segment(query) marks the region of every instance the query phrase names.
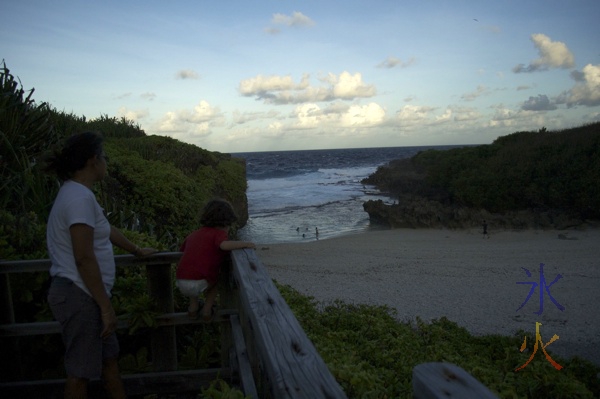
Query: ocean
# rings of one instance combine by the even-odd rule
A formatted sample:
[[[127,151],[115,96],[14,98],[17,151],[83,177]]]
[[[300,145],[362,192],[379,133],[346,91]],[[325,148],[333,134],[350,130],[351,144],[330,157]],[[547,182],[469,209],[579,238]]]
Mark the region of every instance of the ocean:
[[[456,146],[425,146],[421,147],[397,147],[287,151],[235,153],[231,155],[245,159],[247,170],[249,219],[247,225],[238,232],[239,239],[252,241],[258,244],[287,243],[305,242],[361,232],[380,226],[370,226],[368,214],[363,210],[363,202],[372,199],[381,199],[390,203],[394,200],[387,197],[372,186],[363,185],[360,181],[376,171],[377,167],[396,159],[407,158],[427,149],[448,149]]]

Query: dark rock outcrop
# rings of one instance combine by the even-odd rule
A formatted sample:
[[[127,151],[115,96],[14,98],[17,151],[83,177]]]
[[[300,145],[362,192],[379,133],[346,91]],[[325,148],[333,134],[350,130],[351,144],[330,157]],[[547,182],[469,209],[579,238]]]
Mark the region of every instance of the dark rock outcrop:
[[[389,205],[380,200],[371,200],[364,203],[363,208],[369,215],[371,222],[393,228],[449,228],[456,229],[480,227],[485,219],[491,229],[528,229],[532,228],[539,229],[566,229],[580,226],[585,222],[578,218],[569,216],[562,213],[550,211],[518,211],[495,214],[482,209],[476,209],[452,205],[444,205],[439,202],[426,199],[422,197],[400,197],[399,202]]]

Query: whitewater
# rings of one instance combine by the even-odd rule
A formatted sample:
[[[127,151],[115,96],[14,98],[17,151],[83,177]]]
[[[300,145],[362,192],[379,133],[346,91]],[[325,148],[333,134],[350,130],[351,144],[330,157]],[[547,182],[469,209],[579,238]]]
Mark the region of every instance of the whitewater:
[[[368,215],[363,209],[363,202],[372,199],[381,199],[388,203],[394,201],[373,187],[362,184],[361,180],[375,172],[378,167],[396,159],[407,158],[427,149],[446,149],[452,146],[431,146],[427,147],[399,147],[261,152],[237,153],[232,155],[246,160],[249,219],[247,225],[239,231],[239,239],[254,241],[259,244],[305,242],[361,232],[381,227],[370,225]]]

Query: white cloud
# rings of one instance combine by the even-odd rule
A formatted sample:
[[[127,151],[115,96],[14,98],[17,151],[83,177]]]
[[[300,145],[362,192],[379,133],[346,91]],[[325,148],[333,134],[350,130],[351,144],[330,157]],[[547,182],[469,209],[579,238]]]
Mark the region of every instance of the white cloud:
[[[385,121],[385,110],[379,105],[372,102],[365,106],[355,105],[350,106],[348,110],[340,115],[340,124],[344,127],[368,127],[380,125]]]
[[[530,130],[535,129],[536,126],[541,127],[544,123],[544,119],[543,114],[536,112],[525,110],[519,110],[515,111],[504,107],[501,105],[496,108],[494,113],[491,117],[488,123],[488,127],[504,127],[521,130]]]
[[[434,117],[435,123],[444,123],[452,120],[452,114],[453,114],[451,109],[447,108],[444,113],[444,114]]]
[[[272,123],[268,128],[272,129],[276,126],[278,130],[302,130],[313,129],[311,130],[328,129],[333,134],[341,134],[345,128],[368,128],[381,125],[385,122],[386,113],[383,107],[373,102],[365,105],[354,104],[350,105],[338,102],[322,109],[318,104],[312,103],[300,104],[293,110],[292,115],[293,123],[286,125],[279,122]]]
[[[175,112],[168,111],[158,123],[156,127],[156,130],[162,133],[172,133],[181,132],[185,130],[181,121],[177,116]]]
[[[200,135],[204,136],[211,133],[211,128],[215,126],[222,126],[224,123],[224,118],[218,107],[213,107],[206,101],[203,100],[191,110],[168,111],[163,118],[156,124],[155,128],[158,132],[165,133],[169,133],[177,137],[184,135],[196,136]]]
[[[516,89],[517,91],[528,90],[536,86],[522,85],[518,85]]]
[[[574,67],[575,64],[573,55],[564,43],[558,41],[554,42],[547,36],[543,34],[532,34],[531,39],[538,51],[540,58],[533,61],[527,66],[520,64],[513,68],[513,72],[518,73],[527,72],[542,71],[551,68],[561,68],[566,69]]]
[[[283,14],[277,13],[273,15],[271,22],[277,25],[283,25],[292,27],[296,27],[311,26],[315,25],[315,22],[310,18],[300,12],[296,11],[290,16]]]
[[[295,90],[299,90],[307,88],[309,84],[309,75],[305,73],[300,83],[295,84],[291,76],[280,76],[274,75],[266,77],[262,75],[257,75],[256,77],[244,80],[240,82],[239,89],[240,93],[245,96],[252,96],[256,95],[259,96],[262,94],[273,91]]]
[[[582,105],[589,106],[596,106],[600,105],[600,65],[596,65],[588,64],[583,68],[581,81],[574,86],[566,95],[566,102],[568,106]]]
[[[296,117],[296,121],[295,128],[303,129],[310,128],[316,128],[320,123],[324,121],[320,107],[316,104],[304,104],[297,106],[294,112]]]
[[[148,109],[140,110],[131,110],[125,107],[120,107],[117,112],[117,116],[120,117],[124,117],[128,120],[135,122],[137,122],[142,119],[146,118],[149,114],[149,113]]]
[[[361,73],[351,74],[345,71],[338,75],[331,73],[320,79],[325,85],[316,87],[310,86],[309,75],[304,74],[300,83],[296,84],[290,76],[271,76],[267,77],[260,75],[240,82],[239,91],[244,96],[260,98],[266,103],[279,104],[294,104],[341,100],[351,100],[357,98],[366,98],[374,96],[376,92],[375,86],[363,83]]]
[[[358,97],[371,97],[375,95],[376,91],[374,85],[367,85],[362,82],[362,76],[359,72],[352,75],[347,72],[342,72],[338,78],[332,74],[328,74],[334,80],[333,93],[335,98],[348,99],[352,99]]]
[[[147,92],[140,94],[140,96],[143,99],[148,101],[152,101],[156,98],[156,94],[151,92]]]
[[[589,122],[600,122],[600,112],[593,112],[586,115],[585,116],[585,120]]]
[[[396,120],[403,126],[415,125],[424,122],[428,120],[430,113],[435,109],[427,106],[405,105],[396,113]]]
[[[557,108],[556,104],[549,99],[546,95],[539,95],[536,97],[531,97],[522,104],[521,109],[529,111],[545,111],[556,110]]]
[[[269,27],[268,27],[264,29],[265,33],[272,35],[275,35],[281,33],[281,30],[277,28]]]
[[[240,112],[236,110],[233,112],[232,119],[233,124],[237,124],[239,125],[259,120],[267,119],[271,119],[275,118],[279,116],[279,112],[272,110],[265,112]]]
[[[489,94],[489,90],[486,86],[480,85],[479,85],[474,92],[468,93],[463,94],[461,97],[464,101],[473,101],[479,97],[483,95]]]
[[[479,119],[481,115],[479,111],[475,108],[466,108],[456,107],[452,109],[454,117],[454,121],[458,122],[462,122],[473,121]]]
[[[391,56],[390,56],[385,60],[376,66],[379,68],[385,68],[390,69],[396,67],[405,68],[411,65],[415,62],[415,58],[413,57],[409,59],[409,60],[405,62],[398,58]]]
[[[176,79],[186,80],[189,79],[195,80],[199,79],[199,75],[196,71],[188,69],[184,70],[181,70],[176,73]]]
[[[275,135],[276,136],[281,135],[281,133],[283,129],[283,125],[282,123],[278,121],[274,121],[268,125],[268,130],[271,135]]]

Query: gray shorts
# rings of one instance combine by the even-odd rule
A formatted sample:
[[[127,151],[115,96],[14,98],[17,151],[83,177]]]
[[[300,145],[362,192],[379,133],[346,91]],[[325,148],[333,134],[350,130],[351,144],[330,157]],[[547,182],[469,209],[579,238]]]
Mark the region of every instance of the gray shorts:
[[[103,328],[103,324],[100,313],[100,309],[92,297],[75,285],[71,280],[60,277],[53,277],[48,296],[48,300],[52,313],[61,326],[62,339],[65,346],[65,367],[67,376],[90,379],[101,377],[103,359],[116,358],[119,353],[119,344],[115,333],[104,339],[100,338]]]

